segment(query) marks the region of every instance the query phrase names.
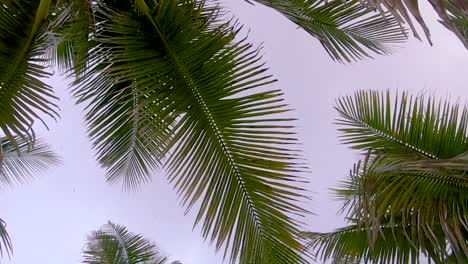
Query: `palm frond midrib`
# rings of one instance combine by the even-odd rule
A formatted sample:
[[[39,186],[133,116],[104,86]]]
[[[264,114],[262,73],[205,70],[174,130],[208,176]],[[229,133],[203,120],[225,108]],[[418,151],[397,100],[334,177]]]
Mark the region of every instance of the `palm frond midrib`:
[[[344,116],[347,118],[351,119],[358,124],[368,129],[376,135],[398,144],[403,147],[407,148],[412,151],[413,151],[426,158],[431,159],[440,159],[434,154],[429,152],[403,141],[403,140],[397,138],[388,131],[388,132],[373,126],[352,115],[350,115],[344,112],[337,108],[334,108],[338,111]],[[342,120],[336,120],[339,122]],[[343,140],[346,141],[346,139]],[[341,123],[336,123],[339,124]]]
[[[185,68],[184,64],[180,62],[178,57],[167,41],[165,36],[150,14],[147,5],[144,10],[146,16],[150,21],[163,44],[165,50],[169,53],[172,60],[177,67],[179,76],[187,85],[195,98],[198,105],[202,110],[205,115],[205,119],[207,120],[212,131],[214,132],[215,138],[218,143],[221,150],[225,155],[223,157],[230,165],[239,184],[244,197],[247,201],[248,210],[251,212],[257,225],[261,230],[262,224],[255,210],[255,207],[244,182],[238,167],[228,147],[223,139],[221,132],[216,123],[207,104],[197,89],[196,81],[191,76],[190,71]]]

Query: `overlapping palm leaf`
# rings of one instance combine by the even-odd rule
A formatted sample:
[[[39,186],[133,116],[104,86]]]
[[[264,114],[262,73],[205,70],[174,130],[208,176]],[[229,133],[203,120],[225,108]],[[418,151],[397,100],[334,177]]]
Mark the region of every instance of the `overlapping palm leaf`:
[[[357,149],[367,150],[366,159],[355,166],[349,179],[345,181],[338,191],[339,197],[345,200],[343,210],[354,224],[346,229],[350,232],[359,233],[366,230],[366,242],[358,248],[339,246],[346,238],[341,231],[325,234],[311,234],[312,243],[316,254],[321,250],[323,258],[338,257],[355,257],[377,263],[407,263],[410,257],[423,253],[436,262],[440,262],[455,257],[459,263],[466,262],[468,254],[466,239],[468,232],[467,209],[468,199],[466,193],[468,186],[468,134],[468,109],[450,105],[449,101],[437,101],[431,98],[424,99],[424,96],[413,98],[404,93],[396,98],[392,98],[388,92],[357,92],[353,97],[346,97],[338,100],[336,108],[341,115],[337,122],[345,127],[339,129],[342,133],[343,141]],[[388,245],[383,252],[378,245],[384,241]],[[406,238],[400,240],[401,234]]]
[[[46,68],[47,64],[46,51],[49,36],[46,29],[49,21],[47,17],[53,6],[50,0],[25,1],[5,0],[0,6],[0,61],[3,61],[0,65],[0,129],[11,139],[16,135],[22,135],[26,138],[33,140],[32,126],[35,120],[43,120],[41,113],[57,118],[57,107],[54,103],[55,97],[50,87],[40,79],[51,75]]]
[[[126,227],[109,222],[107,224],[101,227],[101,229],[94,231],[88,236],[83,253],[83,263],[87,264],[169,264],[168,257],[153,243],[139,234],[135,234],[128,231]]]
[[[99,161],[108,171],[109,182],[120,182],[127,188],[136,187],[140,181],[148,180],[152,171],[162,161],[187,210],[195,206],[200,208],[195,223],[201,223],[203,236],[216,244],[217,249],[223,248],[231,262],[250,263],[305,263],[298,222],[291,217],[307,213],[297,205],[304,195],[295,182],[301,179],[296,176],[302,169],[297,153],[294,149],[295,140],[280,91],[262,88],[274,81],[262,64],[258,49],[254,49],[245,39],[236,40],[240,28],[230,21],[225,22],[218,6],[210,3],[187,1],[163,1],[155,2],[135,1],[136,12],[125,12],[99,1],[94,13],[99,21],[94,39],[96,45],[89,54],[89,69],[79,80],[74,92],[79,101],[87,105],[87,121]]]
[[[395,49],[397,44],[406,41],[406,32],[399,23],[391,14],[387,13],[381,14],[368,8],[359,1],[350,1],[334,0],[330,1],[320,0],[295,0],[291,1],[277,0],[272,1],[256,0],[255,1],[272,8],[279,12],[310,34],[318,39],[331,57],[335,60],[342,62],[349,62],[369,57],[373,54],[389,54]]]

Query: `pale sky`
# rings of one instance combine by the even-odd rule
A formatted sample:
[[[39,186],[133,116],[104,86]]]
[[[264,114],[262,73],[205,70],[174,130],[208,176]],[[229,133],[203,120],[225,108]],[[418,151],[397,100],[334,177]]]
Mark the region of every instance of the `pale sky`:
[[[340,205],[335,202],[329,190],[345,177],[358,156],[339,143],[333,119],[338,117],[332,106],[337,97],[350,94],[359,89],[376,89],[407,90],[416,93],[423,91],[445,97],[459,98],[461,103],[468,102],[468,53],[456,37],[435,21],[434,13],[429,5],[423,0],[422,11],[432,32],[434,46],[430,47],[426,42],[420,42],[412,38],[395,54],[345,65],[333,62],[318,41],[272,10],[261,6],[252,6],[242,1],[234,1],[227,6],[250,31],[250,42],[263,43],[264,58],[279,82],[274,85],[282,89],[288,102],[295,110],[294,114],[300,119],[298,128],[305,156],[311,169],[309,189],[316,193],[307,208],[317,214],[306,219],[312,231],[328,231],[343,225],[343,216],[336,215]],[[56,124],[51,123],[49,132],[38,126],[38,131],[54,148],[64,161],[63,165],[56,168],[49,175],[38,178],[31,183],[0,192],[0,217],[6,221],[8,230],[14,244],[14,255],[10,262],[4,258],[6,264],[79,264],[81,259],[81,250],[86,236],[90,231],[98,228],[108,220],[127,226],[130,231],[143,234],[155,241],[170,255],[186,264],[222,264],[222,254],[215,254],[214,248],[202,240],[199,229],[192,230],[195,211],[185,217],[183,208],[178,205],[177,197],[163,175],[154,175],[152,183],[143,186],[138,193],[123,194],[118,187],[109,187],[105,182],[104,171],[98,167],[93,157],[90,143],[87,139],[81,111],[66,92],[67,82],[56,76],[51,81],[61,99],[61,120]]]

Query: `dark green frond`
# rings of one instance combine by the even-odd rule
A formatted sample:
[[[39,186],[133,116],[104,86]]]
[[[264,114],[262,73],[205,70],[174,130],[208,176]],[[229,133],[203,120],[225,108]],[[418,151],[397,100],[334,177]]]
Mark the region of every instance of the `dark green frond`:
[[[461,0],[450,0],[448,1],[444,1],[447,13],[447,17],[449,18],[450,24],[445,21],[439,21],[450,30],[459,38],[468,50],[468,2]]]
[[[154,167],[162,160],[187,210],[201,201],[196,223],[201,223],[203,236],[216,244],[217,249],[224,249],[231,262],[250,263],[307,263],[301,253],[303,249],[299,225],[291,216],[306,214],[295,201],[303,199],[303,190],[296,186],[298,172],[302,171],[298,153],[292,149],[295,142],[286,106],[279,90],[262,88],[274,81],[262,64],[258,49],[254,49],[244,40],[234,41],[238,30],[231,22],[222,22],[218,6],[192,1],[162,1],[148,7],[145,1],[135,1],[137,12],[124,12],[98,2],[95,14],[101,22],[96,29],[96,48],[90,53],[89,68],[74,91],[79,101],[87,104],[87,120],[98,157],[102,165],[108,169],[110,181],[121,181],[129,187],[139,182],[138,177],[148,178],[151,174],[143,168]],[[126,168],[124,175],[116,168]],[[130,158],[131,166],[125,165]]]
[[[350,144],[353,148],[364,150],[370,149],[397,156],[406,155],[436,159],[445,159],[452,158],[468,150],[468,107],[460,108],[458,104],[452,105],[447,101],[437,101],[430,97],[426,99],[422,96],[418,97],[410,96],[406,93],[398,94],[393,98],[389,92],[365,91],[358,91],[352,96],[348,96],[338,99],[335,108],[339,113],[340,117],[336,123],[343,127],[338,129],[345,144]]]
[[[432,258],[439,261],[449,255],[446,251],[447,245],[460,260],[464,260],[468,254],[466,242],[468,235],[468,222],[466,218],[468,214],[468,192],[468,162],[459,159],[411,161],[412,160],[382,157],[369,158],[363,163],[358,164],[352,172],[350,178],[344,182],[338,193],[340,198],[345,201],[343,210],[351,218],[359,222],[367,232],[368,247],[371,251],[381,239],[379,235],[385,225],[406,227],[397,232],[402,232],[408,241],[414,244],[414,249],[428,254]]]
[[[421,246],[418,240],[411,240],[407,232],[411,229],[408,226],[406,231],[401,226],[389,224],[379,226],[378,237],[370,248],[368,231],[364,225],[353,224],[346,227],[338,229],[328,233],[316,233],[310,232],[305,234],[309,241],[308,247],[311,252],[324,262],[330,260],[334,263],[352,264],[367,263],[394,264],[421,263],[427,260],[427,256],[419,250]],[[439,257],[439,263],[442,258],[436,254],[440,252],[432,250],[429,255]],[[434,230],[440,237],[441,231],[440,227]],[[439,241],[442,247],[445,243],[443,239]],[[424,241],[426,245],[430,244],[429,240]]]
[[[396,44],[404,42],[407,39],[405,31],[394,17],[387,13],[381,14],[368,8],[359,1],[355,0],[350,1],[334,0],[329,1],[323,0],[276,0],[272,1],[262,0],[255,0],[255,1],[272,8],[279,12],[310,34],[319,40],[331,57],[335,60],[342,62],[349,62],[365,58],[372,58],[372,54],[389,54],[396,48]]]
[[[60,160],[45,142],[39,139],[33,142],[27,141],[20,137],[14,137],[14,140],[0,137],[0,144],[1,148],[0,157],[0,186],[12,186],[26,182],[37,176],[42,175],[50,170],[50,168],[59,164]]]
[[[109,223],[101,227],[101,229],[97,231],[93,231],[90,236],[88,236],[83,253],[83,263],[87,264],[164,264],[168,263],[168,257],[160,251],[156,245],[143,237],[142,235],[129,232],[126,227],[109,222]]]
[[[60,71],[73,75],[79,76],[85,69],[88,52],[95,44],[92,39],[92,36],[96,21],[93,12],[93,1],[85,0],[60,0],[57,5],[51,18],[53,22],[54,48],[51,55],[54,65],[58,66]]]
[[[46,31],[47,25],[46,17],[49,13],[52,4],[52,0],[22,1],[2,1],[0,8],[0,62],[0,107],[0,128],[10,139],[15,135],[26,135],[30,138],[35,138],[31,128],[35,120],[43,120],[39,112],[57,118],[57,108],[53,101],[57,98],[53,95],[52,88],[44,83],[41,79],[51,75],[46,69],[48,60],[45,55],[49,36]]]

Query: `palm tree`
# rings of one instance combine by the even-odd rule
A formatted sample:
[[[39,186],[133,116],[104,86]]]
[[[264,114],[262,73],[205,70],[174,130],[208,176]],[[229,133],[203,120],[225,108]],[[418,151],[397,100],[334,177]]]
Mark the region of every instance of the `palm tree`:
[[[92,232],[88,237],[83,252],[83,264],[168,264],[183,264],[178,261],[169,262],[168,257],[153,243],[139,234],[135,234],[128,231],[126,227],[109,222],[107,224],[102,226],[99,230]]]
[[[59,0],[3,0],[0,6],[0,59],[11,63],[0,65],[0,129],[13,144],[20,139],[30,143],[34,141],[33,125],[36,120],[45,123],[44,115],[57,119],[58,111],[53,89],[42,81],[51,75],[51,66],[55,65],[75,79],[72,92],[78,103],[86,105],[86,120],[98,161],[107,171],[107,178],[110,183],[119,183],[126,190],[132,190],[150,179],[155,170],[164,168],[188,211],[194,206],[200,209],[195,222],[202,225],[202,236],[215,244],[217,250],[224,249],[224,255],[230,262],[249,263],[306,263],[300,217],[308,214],[299,204],[309,196],[299,185],[306,181],[300,177],[305,167],[298,152],[290,115],[280,90],[269,87],[275,80],[267,71],[259,54],[261,49],[253,47],[241,34],[241,25],[234,20],[227,19],[217,2],[189,0],[130,1],[104,0]],[[357,2],[345,3],[341,1],[330,3],[324,1],[284,3],[263,2],[278,10],[321,41],[331,56],[342,62],[369,56],[370,52],[389,53],[393,44],[404,40],[406,36],[395,19],[387,15],[377,16]]]
[[[462,263],[468,262],[468,194],[468,106],[461,109],[458,104],[451,106],[448,101],[437,101],[430,97],[426,99],[422,96],[412,97],[405,93],[393,99],[388,92],[362,91],[351,97],[339,98],[336,108],[340,115],[338,122],[344,143],[364,152],[364,160],[355,165],[349,177],[337,191],[338,196],[345,201],[341,212],[345,212],[350,225],[329,233],[308,233],[311,251],[324,260],[331,259],[335,262],[412,263],[422,258],[431,260],[437,263],[451,263],[455,261]]]
[[[7,187],[11,187],[22,183],[29,182],[32,178],[48,172],[51,167],[60,163],[60,159],[51,151],[49,146],[44,141],[37,139],[33,144],[29,143],[21,138],[17,137],[12,140],[5,137],[0,137],[0,189]],[[5,252],[9,258],[12,251],[12,242],[6,230],[6,224],[4,220],[0,219],[0,255],[1,257]]]

